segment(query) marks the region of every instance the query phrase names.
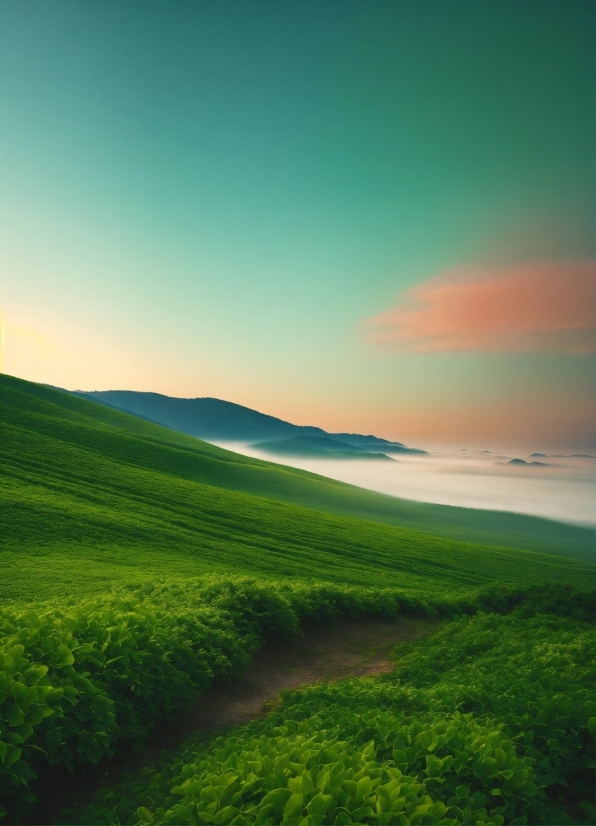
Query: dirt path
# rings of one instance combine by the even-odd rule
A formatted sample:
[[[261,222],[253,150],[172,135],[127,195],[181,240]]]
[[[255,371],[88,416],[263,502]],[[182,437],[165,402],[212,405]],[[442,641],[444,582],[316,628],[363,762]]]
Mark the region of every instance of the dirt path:
[[[269,703],[277,698],[279,692],[307,684],[338,680],[350,676],[371,676],[392,670],[391,651],[399,643],[418,639],[430,633],[436,624],[433,620],[405,617],[393,621],[366,619],[341,619],[327,625],[308,628],[303,635],[292,640],[268,645],[255,655],[252,666],[242,678],[232,683],[215,685],[198,700],[195,706],[158,730],[144,749],[139,753],[121,752],[115,759],[85,768],[66,778],[59,767],[37,792],[39,804],[32,816],[26,819],[25,823],[38,826],[52,822],[66,806],[81,805],[88,801],[99,788],[113,786],[125,775],[148,765],[154,765],[161,751],[172,748],[195,732],[207,734],[221,728],[243,724],[266,714]]]
[[[252,666],[240,681],[210,690],[186,716],[187,730],[211,731],[220,727],[245,723],[266,713],[268,703],[276,698],[280,691],[295,688],[301,685],[338,680],[350,676],[371,676],[392,670],[394,664],[388,657],[397,643],[415,639],[429,633],[431,626],[428,620],[401,618],[398,622],[375,620],[354,620],[344,619],[327,626],[310,629],[292,644],[282,643],[268,646],[256,654]]]

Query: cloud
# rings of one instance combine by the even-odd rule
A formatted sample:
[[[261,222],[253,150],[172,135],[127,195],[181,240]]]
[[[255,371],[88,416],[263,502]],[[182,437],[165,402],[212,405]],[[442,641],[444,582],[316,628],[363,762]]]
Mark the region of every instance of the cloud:
[[[400,303],[395,307],[365,321],[369,341],[420,353],[473,351],[502,353],[528,351],[571,353],[589,353],[595,350],[595,318],[596,308],[595,261],[573,262],[531,262],[496,270],[484,270],[470,266],[453,268],[405,292]]]

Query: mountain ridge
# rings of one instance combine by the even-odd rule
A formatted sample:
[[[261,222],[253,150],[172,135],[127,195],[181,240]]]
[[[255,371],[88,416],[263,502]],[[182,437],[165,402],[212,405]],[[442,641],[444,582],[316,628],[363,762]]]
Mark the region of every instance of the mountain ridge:
[[[394,442],[374,436],[355,433],[330,433],[319,427],[306,425],[297,425],[239,404],[211,397],[180,398],[152,392],[120,390],[94,391],[67,391],[81,398],[101,403],[121,411],[140,417],[185,434],[208,441],[243,442],[247,443],[279,441],[299,436],[322,437],[375,452],[409,452],[425,454],[423,450],[406,447],[402,442]]]
[[[299,456],[306,457],[356,460],[360,459],[375,460],[380,459],[394,461],[384,453],[374,452],[366,447],[355,445],[326,437],[300,435],[286,439],[262,442],[258,442],[252,445],[255,448],[269,453],[278,454],[282,456]]]

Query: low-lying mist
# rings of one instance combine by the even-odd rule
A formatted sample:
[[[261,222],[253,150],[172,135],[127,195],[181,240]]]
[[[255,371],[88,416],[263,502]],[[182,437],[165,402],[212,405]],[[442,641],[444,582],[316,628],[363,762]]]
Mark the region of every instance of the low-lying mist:
[[[365,488],[406,499],[449,505],[524,513],[581,525],[596,526],[596,459],[586,458],[541,456],[537,458],[514,454],[432,452],[425,456],[398,456],[395,461],[316,459],[274,456],[241,443],[220,445],[249,456],[302,469]],[[537,461],[544,464],[507,464],[512,458],[520,458],[529,463]]]

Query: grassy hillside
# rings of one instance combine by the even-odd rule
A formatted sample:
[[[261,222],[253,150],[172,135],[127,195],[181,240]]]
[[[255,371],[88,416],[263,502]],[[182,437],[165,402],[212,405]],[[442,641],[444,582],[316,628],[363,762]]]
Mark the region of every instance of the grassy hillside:
[[[265,767],[263,777],[233,787],[235,807],[204,803],[212,779],[228,771],[228,754],[204,752],[171,767],[149,788],[144,773],[132,793],[115,790],[106,812],[94,803],[79,823],[177,822],[184,813],[170,791],[180,770],[183,811],[216,812],[218,823],[259,822],[282,807],[284,822],[323,823],[322,808],[329,807],[332,822],[393,823],[406,804],[409,822],[485,823],[580,822],[593,794],[589,779],[592,700],[587,619],[591,614],[594,595],[577,589],[593,579],[593,566],[580,560],[507,547],[459,541],[380,521],[398,520],[405,503],[298,471],[240,456],[129,415],[40,385],[0,376],[0,677],[6,689],[0,698],[0,820],[19,823],[33,805],[41,784],[61,783],[66,771],[107,760],[121,748],[141,747],[157,724],[192,704],[213,681],[242,673],[252,654],[270,638],[292,636],[303,622],[321,621],[340,614],[394,616],[401,612],[456,618],[418,660],[407,660],[404,683],[360,680],[299,695],[297,704],[260,725],[258,742],[246,740],[244,730],[227,733],[236,759]],[[312,756],[337,750],[346,771],[329,785]],[[269,754],[278,754],[297,776],[281,776],[279,788],[270,788]],[[542,521],[524,522],[527,535]],[[312,790],[315,768],[321,793]],[[536,724],[528,709],[541,708]],[[428,514],[452,511],[429,506]],[[417,746],[402,747],[411,734]],[[405,804],[396,785],[407,789]],[[510,616],[487,617],[486,610]]]
[[[369,502],[381,509],[389,499],[312,475],[239,456],[117,411],[41,386],[4,376],[0,378],[0,523],[0,595],[5,599],[45,598],[95,593],[116,582],[192,575],[209,571],[257,573],[262,576],[300,576],[367,585],[392,585],[427,592],[458,590],[499,580],[514,583],[554,580],[582,584],[593,567],[570,559],[455,541],[415,531],[296,506],[266,496],[306,501],[339,502],[345,510],[365,511]]]
[[[93,432],[79,426],[84,422],[86,428],[102,424],[145,440],[141,450],[134,450],[131,459],[133,463],[180,477],[350,517],[411,528],[442,537],[478,543],[533,550],[594,562],[594,530],[525,515],[414,502],[362,489],[307,472],[238,455],[129,416],[119,415],[111,409],[95,404],[82,406],[73,396],[6,376],[0,376],[0,407],[12,408],[12,413],[0,414],[0,420],[25,425],[19,410],[29,410],[28,404],[52,404],[51,410],[39,408],[36,415],[41,417],[35,424],[30,418],[26,427],[45,434],[50,419],[81,417],[78,428],[71,428],[64,437],[66,442],[82,439],[81,445],[94,444]],[[102,441],[101,450],[109,451],[115,445],[112,438],[109,443]],[[127,456],[121,445],[115,449],[119,459]],[[28,400],[12,396],[16,390],[27,394]]]

